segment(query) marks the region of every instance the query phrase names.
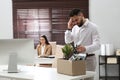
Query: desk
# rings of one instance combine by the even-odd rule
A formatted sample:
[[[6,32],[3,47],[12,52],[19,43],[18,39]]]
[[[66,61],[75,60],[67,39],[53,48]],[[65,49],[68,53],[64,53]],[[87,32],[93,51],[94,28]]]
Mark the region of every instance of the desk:
[[[12,79],[21,80],[78,80],[87,78],[94,77],[95,73],[96,72],[88,71],[87,70],[86,75],[76,76],[70,76],[57,73],[57,69],[55,68],[49,68],[41,67],[27,66],[18,66],[18,69],[21,71],[18,73],[7,73],[7,71],[2,71],[8,68],[6,67],[8,66],[0,66],[0,77],[9,78],[12,80]]]
[[[52,67],[52,63],[54,62],[55,58],[37,58],[36,56],[35,61],[35,65],[38,66],[48,67]]]
[[[35,64],[52,64],[54,62],[54,58],[35,58]]]

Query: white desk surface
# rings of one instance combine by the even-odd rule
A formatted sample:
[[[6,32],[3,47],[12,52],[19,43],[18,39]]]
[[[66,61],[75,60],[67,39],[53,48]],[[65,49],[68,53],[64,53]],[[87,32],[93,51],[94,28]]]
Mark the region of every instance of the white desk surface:
[[[0,66],[0,77],[11,78],[12,79],[16,79],[17,80],[17,79],[21,80],[19,79],[24,80],[78,80],[86,78],[94,77],[95,73],[96,72],[88,71],[87,70],[86,75],[76,76],[71,76],[60,74],[57,73],[57,69],[55,68],[49,68],[41,67],[27,66],[18,66],[18,69],[21,71],[18,73],[7,73],[7,71],[5,71],[7,68],[7,66]]]

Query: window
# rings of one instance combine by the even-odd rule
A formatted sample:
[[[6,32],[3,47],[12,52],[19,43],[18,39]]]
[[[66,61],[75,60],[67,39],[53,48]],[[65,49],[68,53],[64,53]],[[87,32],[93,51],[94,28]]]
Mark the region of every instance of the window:
[[[37,45],[39,41],[39,37],[42,35],[46,35],[48,37],[49,41],[57,41],[58,44],[64,44],[64,33],[67,27],[68,17],[68,15],[71,9],[76,8],[81,8],[85,12],[85,16],[88,17],[88,0],[75,0],[77,1],[69,0],[70,1],[54,0],[51,1],[47,0],[42,1],[36,0],[13,0],[13,16],[14,38],[33,38],[34,40],[35,46]]]
[[[15,31],[15,35],[13,35],[17,38],[33,38],[35,42],[36,46],[37,44],[37,43],[39,40],[40,35],[43,35],[41,34],[47,35],[48,39],[51,40],[51,24],[49,23],[51,23],[49,12],[51,11],[48,9],[17,9],[17,31]]]

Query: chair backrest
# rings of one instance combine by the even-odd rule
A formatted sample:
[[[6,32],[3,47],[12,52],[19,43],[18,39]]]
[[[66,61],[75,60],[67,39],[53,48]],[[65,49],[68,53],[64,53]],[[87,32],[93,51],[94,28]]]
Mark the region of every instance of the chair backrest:
[[[63,58],[64,54],[63,55],[62,48],[65,46],[63,45],[56,45],[56,52],[55,57],[58,58]]]
[[[49,42],[52,47],[52,55],[55,55],[56,53],[56,41],[52,41],[54,42]]]
[[[63,58],[64,54],[63,55],[62,48],[65,46],[63,45],[56,45],[56,52],[54,62],[52,63],[52,67],[55,68],[57,67],[57,59],[59,58]]]

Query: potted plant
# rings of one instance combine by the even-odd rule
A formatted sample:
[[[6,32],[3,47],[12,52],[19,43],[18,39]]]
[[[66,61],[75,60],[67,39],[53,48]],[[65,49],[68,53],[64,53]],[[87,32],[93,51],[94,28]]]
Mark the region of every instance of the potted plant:
[[[62,49],[62,51],[64,55],[64,59],[68,60],[72,55],[73,53],[73,48],[71,44],[66,44]]]

